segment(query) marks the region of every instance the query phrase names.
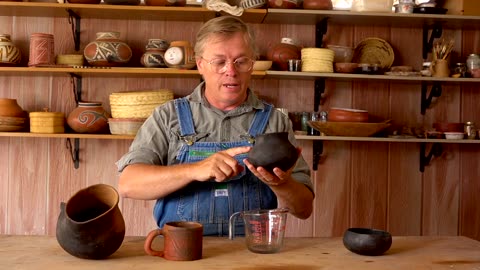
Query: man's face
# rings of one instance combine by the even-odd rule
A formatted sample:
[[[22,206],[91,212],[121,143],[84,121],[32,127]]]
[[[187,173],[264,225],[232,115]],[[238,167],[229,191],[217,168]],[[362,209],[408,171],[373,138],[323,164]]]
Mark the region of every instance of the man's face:
[[[202,75],[206,83],[205,96],[211,105],[222,110],[229,110],[234,108],[244,102],[247,96],[247,90],[251,77],[252,69],[246,72],[239,72],[233,63],[236,59],[242,59],[242,57],[253,58],[253,53],[244,38],[244,33],[237,33],[230,37],[226,37],[221,35],[212,36],[205,45],[204,51],[202,57],[197,59],[197,68]],[[213,65],[208,63],[214,60],[226,61],[226,70],[222,73],[217,73]]]

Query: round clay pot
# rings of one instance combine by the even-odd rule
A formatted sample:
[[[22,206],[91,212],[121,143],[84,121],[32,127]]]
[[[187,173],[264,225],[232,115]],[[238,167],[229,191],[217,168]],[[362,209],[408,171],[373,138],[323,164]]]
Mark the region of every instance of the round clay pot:
[[[171,68],[186,69],[191,69],[196,66],[195,55],[192,46],[189,41],[172,41],[169,48],[165,51],[164,58],[167,66]]]
[[[13,117],[25,117],[26,112],[23,111],[23,110],[18,104],[16,99],[0,98],[0,116]]]
[[[300,48],[296,46],[294,41],[289,38],[282,38],[281,43],[272,46],[268,48],[267,53],[267,59],[273,62],[272,68],[276,70],[284,71],[288,71],[288,60],[293,59],[301,59],[301,52]]]
[[[351,109],[345,108],[331,108],[328,113],[328,121],[335,122],[368,122],[368,111],[364,110]]]
[[[95,34],[97,36],[96,40],[91,42],[85,47],[84,52],[84,56],[88,63],[93,66],[105,66],[109,67],[120,66],[124,65],[128,63],[132,56],[132,51],[128,44],[124,42],[119,39],[121,33],[117,32],[99,32]]]
[[[353,252],[361,255],[376,256],[380,255],[386,252],[391,247],[392,241],[392,237],[390,233],[385,231],[373,229],[363,228],[350,228],[345,231],[343,238],[343,243],[345,247],[349,250]]]
[[[116,190],[111,186],[104,184],[96,184],[88,187],[79,191],[70,198],[66,203],[62,202],[60,206],[60,214],[57,221],[56,230],[56,238],[61,247],[67,252],[73,256],[85,259],[102,259],[107,257],[114,253],[121,245],[123,241],[125,233],[125,223],[121,212],[118,206],[119,196]]]
[[[21,58],[21,53],[20,51],[11,40],[9,34],[0,34],[0,52],[4,52],[0,54],[0,65],[16,65],[20,64]]]
[[[295,164],[298,157],[298,153],[296,147],[290,143],[288,136],[288,132],[280,132],[276,133],[272,133],[262,134],[255,137],[255,142],[248,154],[248,160],[256,167],[261,166],[270,171],[277,167],[284,171],[288,170]]]
[[[109,131],[108,123],[109,113],[105,111],[103,107],[101,102],[79,102],[77,107],[68,115],[67,119],[67,123],[71,129],[78,133],[108,133]]]
[[[169,46],[169,42],[165,40],[161,39],[149,39],[147,44],[145,53],[142,56],[140,60],[141,64],[146,67],[159,67],[163,68],[167,67],[164,59],[164,55]]]
[[[331,10],[333,9],[333,5],[331,0],[304,0],[303,3],[303,7],[304,9],[317,10]]]

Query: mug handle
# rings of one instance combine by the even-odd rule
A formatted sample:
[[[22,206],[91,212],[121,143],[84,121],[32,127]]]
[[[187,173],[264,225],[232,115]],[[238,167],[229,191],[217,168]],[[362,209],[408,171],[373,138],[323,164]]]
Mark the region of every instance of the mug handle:
[[[433,75],[437,72],[435,72],[435,67],[437,63],[436,62],[438,61],[434,60],[431,62],[430,68],[429,68],[432,75]]]
[[[152,249],[151,244],[152,246],[153,241],[157,236],[162,235],[163,235],[163,230],[161,229],[154,229],[156,230],[152,230],[147,236],[144,245],[144,250],[148,255],[162,257],[164,256],[164,252],[163,250],[159,251]]]

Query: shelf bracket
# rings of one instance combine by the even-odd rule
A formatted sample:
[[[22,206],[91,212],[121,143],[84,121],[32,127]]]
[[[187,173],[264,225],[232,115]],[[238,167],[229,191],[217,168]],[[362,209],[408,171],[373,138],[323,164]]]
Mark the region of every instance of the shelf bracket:
[[[318,170],[318,163],[320,162],[321,156],[323,152],[323,140],[313,140],[313,170],[316,171]]]
[[[316,39],[315,43],[315,47],[317,48],[321,48],[323,44],[323,37],[327,32],[327,25],[328,18],[325,18],[320,21],[321,22],[316,23],[315,34],[315,39]]]
[[[437,98],[441,96],[442,92],[442,87],[440,82],[434,82],[431,90],[427,98],[427,84],[426,82],[422,82],[421,97],[421,115],[425,115],[426,111],[432,103],[434,97]]]
[[[442,35],[442,26],[439,24],[434,24],[432,28],[432,30],[430,38],[428,36],[429,30],[430,30],[428,26],[424,25],[423,30],[423,51],[422,49],[423,58],[425,61],[428,57],[428,53],[432,51],[433,46],[433,42],[435,38],[440,38]]]
[[[75,51],[79,51],[80,49],[80,25],[81,17],[71,9],[67,9],[67,11],[69,15],[69,23],[71,26],[73,36],[75,47]]]
[[[75,99],[76,103],[78,104],[79,101],[81,101],[82,89],[82,77],[76,74],[72,73],[70,73],[73,92]]]
[[[323,105],[323,95],[325,91],[325,79],[315,79],[314,90],[314,111],[317,112],[319,111],[319,108],[322,103]]]
[[[424,172],[426,166],[428,166],[433,157],[439,157],[443,152],[442,144],[440,143],[433,143],[433,144],[428,155],[424,155],[426,154],[426,144],[427,143],[424,142],[420,143],[420,172]]]
[[[74,164],[74,168],[77,169],[79,168],[79,148],[80,143],[79,142],[79,138],[75,138],[74,141],[74,147],[72,148],[71,138],[67,138],[66,141],[66,147],[69,151],[71,155],[72,160]]]

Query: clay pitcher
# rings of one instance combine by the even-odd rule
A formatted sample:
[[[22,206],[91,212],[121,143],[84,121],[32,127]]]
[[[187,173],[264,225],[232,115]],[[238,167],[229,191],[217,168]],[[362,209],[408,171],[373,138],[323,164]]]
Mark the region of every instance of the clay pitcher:
[[[290,143],[288,136],[288,132],[279,132],[277,133],[272,133],[262,134],[255,137],[255,142],[253,147],[248,154],[248,159],[255,167],[261,166],[270,171],[277,166],[284,171],[290,169],[295,164],[298,157],[298,153],[296,147]]]
[[[125,233],[125,222],[118,206],[119,196],[116,190],[111,186],[104,184],[95,184],[79,191],[70,198],[66,204],[63,201],[60,206],[61,211],[57,221],[56,232],[57,241],[64,250],[73,256],[86,259],[102,259],[107,257],[114,253],[121,245],[123,241]]]

